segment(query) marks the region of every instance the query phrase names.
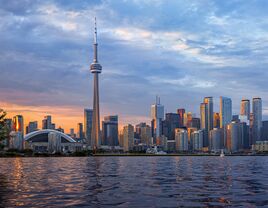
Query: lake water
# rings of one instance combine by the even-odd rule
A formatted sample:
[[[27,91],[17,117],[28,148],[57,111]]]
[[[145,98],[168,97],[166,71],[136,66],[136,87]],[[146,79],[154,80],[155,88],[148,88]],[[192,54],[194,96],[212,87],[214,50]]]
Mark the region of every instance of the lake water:
[[[231,157],[206,157],[90,157],[34,158],[0,158],[0,207],[116,207],[227,207],[268,207],[268,157],[255,156]]]

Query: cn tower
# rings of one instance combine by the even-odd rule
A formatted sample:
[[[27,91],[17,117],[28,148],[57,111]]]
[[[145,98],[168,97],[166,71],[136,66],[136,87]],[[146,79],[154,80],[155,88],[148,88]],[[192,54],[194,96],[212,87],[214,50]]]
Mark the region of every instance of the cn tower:
[[[95,25],[94,44],[93,43],[94,55],[93,62],[90,66],[90,70],[92,74],[93,72],[94,78],[94,82],[93,109],[92,129],[91,136],[91,147],[93,150],[97,149],[100,145],[100,121],[99,102],[99,89],[98,76],[101,72],[102,70],[102,66],[98,63],[98,59],[97,46],[98,46],[97,39],[97,32],[96,17],[95,20]]]

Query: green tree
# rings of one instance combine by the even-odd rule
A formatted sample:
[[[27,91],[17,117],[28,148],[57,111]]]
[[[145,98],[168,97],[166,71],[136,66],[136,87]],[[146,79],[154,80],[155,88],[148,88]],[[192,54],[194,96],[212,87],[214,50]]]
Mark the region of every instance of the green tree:
[[[7,138],[8,136],[8,131],[5,120],[6,112],[2,109],[0,109],[0,141],[1,141]]]

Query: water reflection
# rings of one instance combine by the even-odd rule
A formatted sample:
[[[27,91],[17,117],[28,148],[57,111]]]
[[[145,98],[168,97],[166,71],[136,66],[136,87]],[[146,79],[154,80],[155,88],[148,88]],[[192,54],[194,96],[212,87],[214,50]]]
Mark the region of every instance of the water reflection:
[[[79,158],[0,158],[0,207],[83,207],[176,207],[180,206],[201,207],[214,207],[237,206],[249,207],[254,206],[265,207],[268,203],[267,197],[268,193],[268,157],[164,157],[82,157]]]

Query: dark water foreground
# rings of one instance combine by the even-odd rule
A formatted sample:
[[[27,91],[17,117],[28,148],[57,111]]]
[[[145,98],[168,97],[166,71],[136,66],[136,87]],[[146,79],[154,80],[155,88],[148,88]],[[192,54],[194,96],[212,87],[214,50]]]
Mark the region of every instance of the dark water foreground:
[[[268,157],[245,157],[206,157],[101,157],[33,158],[0,158],[0,207],[114,207],[188,207],[268,207]]]

